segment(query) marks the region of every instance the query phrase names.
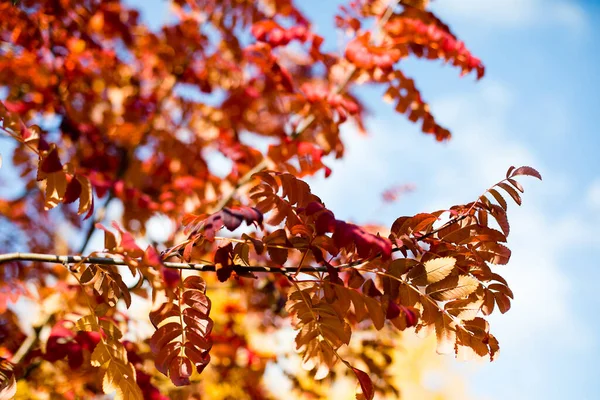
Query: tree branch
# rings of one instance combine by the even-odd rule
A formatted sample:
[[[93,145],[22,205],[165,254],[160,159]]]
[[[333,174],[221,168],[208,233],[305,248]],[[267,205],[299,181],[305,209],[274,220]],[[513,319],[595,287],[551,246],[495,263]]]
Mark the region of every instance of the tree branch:
[[[27,261],[57,263],[65,265],[81,263],[90,264],[124,266],[128,266],[125,261],[109,257],[86,257],[74,255],[62,255],[34,253],[24,253],[17,252],[13,253],[0,254],[0,265],[12,261]],[[303,267],[299,269],[294,267],[282,267],[282,268],[263,266],[255,266],[233,265],[233,270],[240,273],[249,272],[281,273],[283,274],[301,272],[327,272],[327,266],[321,266]],[[216,272],[216,266],[212,264],[188,263],[163,262],[163,265],[168,268],[193,270],[205,272]],[[415,238],[419,242],[431,237],[443,229],[464,219],[467,215],[462,215],[447,222],[438,228],[433,230],[426,234]],[[379,253],[367,259],[358,260],[345,264],[334,266],[336,269],[350,268],[372,260],[381,256],[383,254]],[[392,252],[396,252],[401,251],[404,246],[392,249]]]
[[[85,257],[73,255],[62,255],[31,253],[10,253],[8,254],[0,254],[0,264],[13,261],[27,261],[57,263],[65,265],[81,263],[90,264],[124,266],[128,266],[124,261],[108,257]],[[263,266],[232,265],[233,269],[236,273],[258,272],[287,274],[296,272],[297,268],[292,267],[288,268],[284,267],[282,268]],[[163,265],[168,268],[193,270],[205,272],[216,272],[216,266],[211,264],[164,262]],[[319,266],[317,267],[305,267],[300,270],[303,272],[326,272],[328,268]]]
[[[251,181],[252,175],[265,169],[268,165],[267,156],[265,158],[244,175],[237,183],[227,195],[223,197],[215,207],[214,212],[219,211],[229,203],[239,189]],[[380,41],[383,27],[387,22],[400,2],[400,0],[391,0],[381,18],[377,23],[376,28],[376,41]],[[304,133],[316,120],[315,114],[310,114],[297,128],[295,132],[290,136],[293,141]],[[358,71],[357,67],[353,65],[342,81],[336,88],[334,94],[341,94],[347,87],[355,76]]]

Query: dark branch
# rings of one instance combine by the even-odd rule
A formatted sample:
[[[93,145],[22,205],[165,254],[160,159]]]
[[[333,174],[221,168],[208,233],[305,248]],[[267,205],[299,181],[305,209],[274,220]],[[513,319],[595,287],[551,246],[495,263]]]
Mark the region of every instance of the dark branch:
[[[128,265],[122,260],[106,257],[86,257],[71,255],[60,256],[60,255],[32,253],[10,253],[8,254],[0,254],[0,264],[13,261],[27,261],[56,263],[66,265],[79,263],[122,266]],[[253,272],[280,273],[284,274],[297,272],[298,269],[294,267],[285,267],[281,268],[262,266],[255,266],[233,265],[232,267],[235,272],[244,273]],[[216,266],[209,264],[186,263],[164,262],[164,266],[168,268],[193,270],[205,272],[216,272]],[[326,272],[327,268],[323,266],[317,266],[315,267],[304,267],[300,269],[301,272]]]

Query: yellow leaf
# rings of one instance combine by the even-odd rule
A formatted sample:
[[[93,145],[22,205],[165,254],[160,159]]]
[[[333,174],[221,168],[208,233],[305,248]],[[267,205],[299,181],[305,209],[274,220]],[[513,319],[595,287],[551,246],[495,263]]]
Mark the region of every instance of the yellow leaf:
[[[444,257],[431,260],[424,263],[425,274],[424,277],[426,281],[426,284],[430,284],[438,282],[442,280],[448,276],[452,271],[455,267],[456,259],[452,257]]]
[[[446,278],[443,280],[432,284],[427,287],[426,292],[433,299],[440,301],[452,300],[466,297],[475,291],[479,285],[479,281],[474,277],[466,275],[459,276],[453,276]]]
[[[63,198],[66,190],[67,184],[66,174],[62,171],[57,171],[46,175],[45,203],[45,210],[49,210],[57,206]]]
[[[94,315],[88,315],[83,317],[76,321],[75,325],[77,329],[81,331],[96,332],[100,332],[100,327],[98,323],[97,317]]]
[[[102,367],[106,364],[112,362],[116,360],[123,362],[127,361],[126,351],[122,345],[122,344],[117,341],[110,339],[102,339],[95,348],[91,358],[91,365],[98,367]]]
[[[470,299],[455,300],[445,304],[445,310],[457,318],[464,320],[471,320],[477,316],[483,305],[484,300],[480,298],[474,300]]]
[[[91,206],[93,197],[92,186],[88,178],[83,176],[77,175],[76,179],[78,180],[81,185],[81,193],[79,199],[79,203],[78,214],[81,214],[89,210]]]
[[[127,357],[126,350],[120,342],[112,339],[102,339],[96,346],[91,358],[91,364],[102,369],[103,376],[102,383],[103,391],[108,394],[116,391],[115,400],[127,400],[131,399],[138,400],[143,400],[142,393],[136,382],[136,374],[133,365],[127,361]]]
[[[115,400],[143,400],[142,393],[135,380],[135,369],[131,363],[125,364],[117,362],[113,362],[109,364],[104,375],[102,383],[103,391],[107,394],[116,391]]]

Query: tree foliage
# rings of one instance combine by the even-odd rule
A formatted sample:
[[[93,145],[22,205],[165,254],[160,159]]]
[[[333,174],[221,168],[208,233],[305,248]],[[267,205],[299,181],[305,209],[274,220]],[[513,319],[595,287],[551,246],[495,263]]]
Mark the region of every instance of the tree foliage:
[[[345,156],[340,127],[348,122],[366,133],[366,109],[359,96],[359,85],[369,84],[381,89],[383,99],[438,142],[450,139],[450,131],[438,123],[415,83],[401,68],[407,57],[439,60],[479,79],[485,74],[483,65],[422,0],[358,0],[340,7],[334,23],[346,36],[342,51],[336,53],[292,0],[172,0],[168,2],[174,18],[156,30],[145,25],[137,11],[119,1],[25,0],[0,3],[0,117],[3,133],[13,139],[16,147],[3,147],[4,168],[16,173],[0,203],[2,230],[0,276],[0,397],[28,397],[56,389],[56,397],[74,398],[114,392],[117,399],[194,398],[202,393],[217,398],[271,398],[262,378],[267,365],[279,362],[273,352],[259,350],[251,338],[259,334],[271,341],[275,332],[295,332],[295,347],[287,350],[316,380],[354,376],[359,398],[400,394],[392,373],[393,353],[406,329],[435,336],[439,353],[454,353],[461,358],[497,358],[499,346],[486,318],[494,312],[506,313],[514,295],[496,266],[509,263],[507,200],[521,204],[521,176],[542,177],[532,167],[509,168],[505,177],[470,203],[398,218],[387,226],[361,226],[338,218],[306,183],[305,177],[332,174],[326,160]],[[295,392],[319,397],[324,395],[301,371],[279,364]],[[161,243],[147,243],[148,222],[159,216],[176,224],[176,232]],[[38,309],[38,320],[26,328],[21,317],[25,299]],[[122,204],[122,214],[110,229],[101,225],[111,205]],[[213,162],[216,156],[228,160],[228,172],[220,173]],[[102,232],[105,244],[90,252],[92,236]],[[408,186],[383,194],[391,202]],[[43,255],[81,255],[68,258],[39,258]]]

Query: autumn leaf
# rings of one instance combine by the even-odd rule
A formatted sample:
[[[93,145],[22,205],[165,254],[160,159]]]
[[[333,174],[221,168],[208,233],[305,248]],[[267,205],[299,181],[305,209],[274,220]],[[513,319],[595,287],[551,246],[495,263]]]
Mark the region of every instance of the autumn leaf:
[[[472,276],[464,275],[457,276],[451,276],[426,287],[426,293],[433,299],[441,301],[452,300],[466,297],[475,291],[479,285],[479,281]]]
[[[3,358],[0,358],[0,398],[4,398],[8,399],[14,397],[17,391],[17,385],[14,373],[13,371],[14,367],[10,362]]]
[[[211,302],[206,295],[206,283],[200,276],[188,276],[183,283],[183,287],[179,290],[175,307],[166,302],[158,309],[151,312],[150,319],[156,330],[149,341],[152,352],[155,356],[155,365],[159,371],[170,378],[174,385],[179,386],[188,385],[190,377],[193,371],[192,364],[200,374],[210,361],[209,352],[212,346],[210,336],[213,326],[213,321],[209,317]],[[172,322],[171,317],[178,317]]]
[[[455,266],[456,259],[452,257],[444,257],[426,261],[423,265],[421,269],[413,269],[414,272],[410,274],[411,279],[414,283],[422,285],[430,284],[438,282],[447,277],[453,270]]]
[[[372,400],[374,396],[374,387],[371,379],[368,374],[356,368],[352,367],[352,370],[356,376],[358,380],[364,398],[368,400]]]
[[[67,179],[65,174],[62,170],[57,172],[49,173],[45,175],[45,202],[44,206],[45,210],[49,210],[57,206],[62,200],[65,194],[67,187]]]
[[[511,174],[509,175],[512,177],[522,175],[532,176],[542,180],[541,174],[538,171],[531,167],[525,166],[524,166],[513,170]]]
[[[112,339],[101,340],[96,347],[92,355],[91,360],[92,365],[101,368],[103,372],[102,387],[105,393],[111,393],[116,391],[116,399],[120,400],[131,399],[143,399],[142,393],[136,383],[135,378],[136,377],[134,368],[132,364],[127,362],[126,352],[121,344]]]
[[[77,176],[76,179],[79,183],[81,187],[79,198],[79,203],[78,214],[82,214],[87,211],[93,212],[93,195],[91,182],[84,176]],[[89,214],[85,217],[88,217],[92,214]]]

